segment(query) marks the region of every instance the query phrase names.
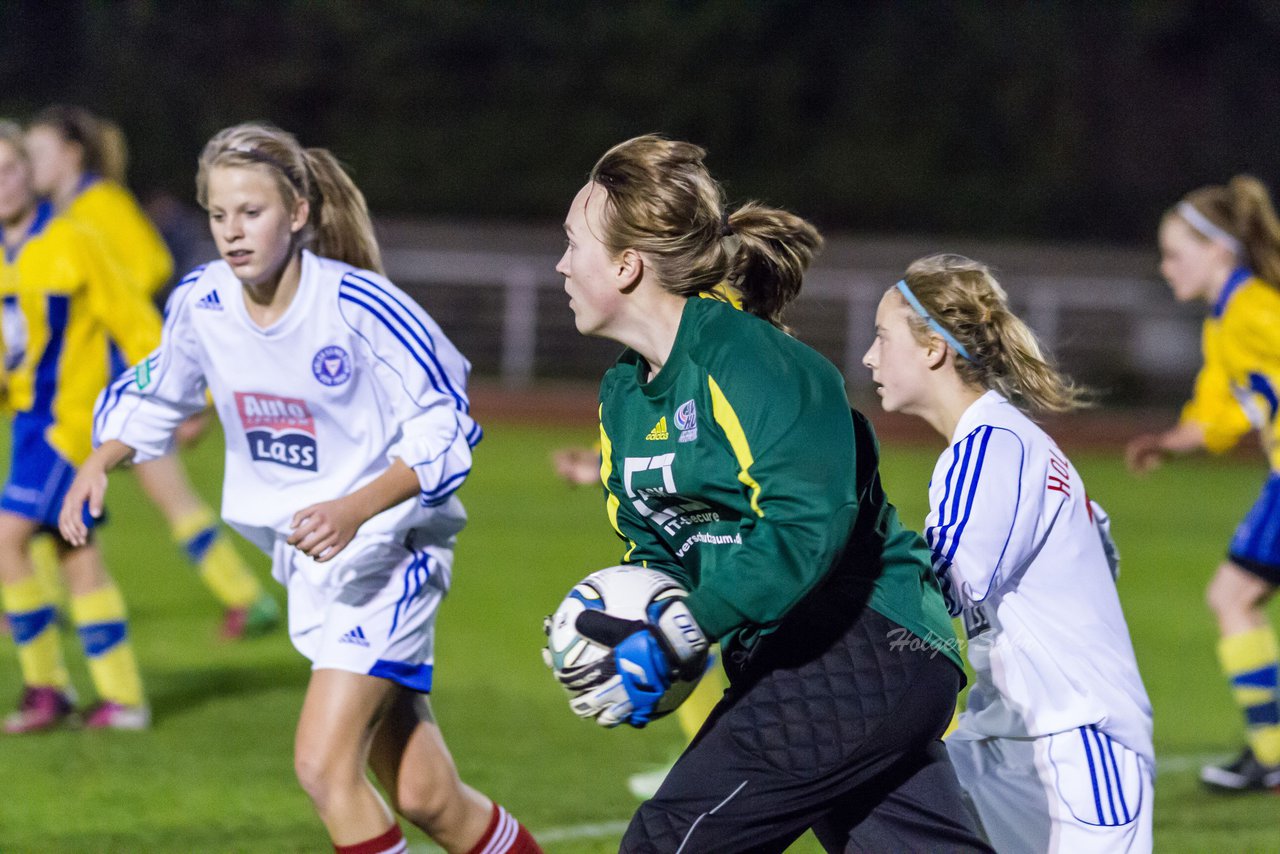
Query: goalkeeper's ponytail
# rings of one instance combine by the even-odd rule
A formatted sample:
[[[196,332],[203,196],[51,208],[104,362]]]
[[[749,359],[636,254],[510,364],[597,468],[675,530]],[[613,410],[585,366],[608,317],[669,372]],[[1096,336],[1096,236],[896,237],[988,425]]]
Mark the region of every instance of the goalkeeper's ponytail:
[[[202,207],[208,208],[208,179],[210,170],[216,167],[232,167],[256,169],[271,176],[288,208],[292,208],[300,198],[306,198],[310,208],[308,221],[297,237],[299,248],[307,248],[323,256],[382,273],[380,253],[363,195],[334,156],[323,148],[304,149],[292,134],[265,123],[246,123],[223,129],[207,143],[200,157],[196,179],[198,200]]]

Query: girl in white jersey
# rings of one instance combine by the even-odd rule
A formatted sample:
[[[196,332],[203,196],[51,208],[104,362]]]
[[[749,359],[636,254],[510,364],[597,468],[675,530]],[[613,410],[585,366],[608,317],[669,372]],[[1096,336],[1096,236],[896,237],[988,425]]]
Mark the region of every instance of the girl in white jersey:
[[[469,365],[425,312],[378,273],[380,262],[363,196],[325,149],[302,149],[290,134],[265,125],[239,125],[216,134],[201,154],[196,186],[222,260],[198,269],[183,280],[170,299],[160,349],[102,392],[95,414],[95,449],[68,492],[59,525],[71,543],[83,542],[82,505],[100,514],[109,469],[127,460],[151,460],[171,450],[174,430],[212,394],[227,440],[223,514],[227,522],[273,557],[273,574],[288,589],[290,638],[314,664],[296,735],[295,769],[338,851],[365,854],[407,850],[400,828],[365,773],[372,768],[397,811],[450,852],[527,852],[540,850],[522,826],[489,799],[460,781],[429,707],[435,610],[448,588],[454,539],[466,518],[455,492],[471,469],[471,449],[482,434],[469,414],[465,388]]]
[[[975,680],[957,730],[946,743],[958,775],[996,849],[1002,852],[1150,851],[1153,763],[1151,709],[1140,677],[1113,578],[1115,554],[1100,507],[1088,500],[1079,474],[1059,448],[1022,410],[1063,412],[1079,405],[1082,392],[1048,365],[1030,329],[1009,310],[1005,294],[985,266],[959,256],[934,256],[917,261],[878,304],[875,341],[865,356],[885,409],[920,416],[950,442],[931,478],[926,537],[952,616],[962,616]]]

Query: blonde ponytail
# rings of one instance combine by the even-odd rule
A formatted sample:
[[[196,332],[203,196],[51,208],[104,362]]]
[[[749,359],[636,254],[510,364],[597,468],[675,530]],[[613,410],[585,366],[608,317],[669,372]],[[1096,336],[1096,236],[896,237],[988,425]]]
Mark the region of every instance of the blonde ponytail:
[[[292,208],[299,198],[307,198],[310,208],[308,223],[298,235],[298,245],[324,256],[379,273],[383,272],[380,254],[364,197],[334,156],[323,148],[303,149],[293,135],[271,125],[260,123],[246,123],[223,129],[208,142],[200,156],[196,178],[197,198],[202,207],[208,208],[208,178],[212,168],[231,167],[259,169],[272,177],[287,207]]]
[[[1020,408],[1041,413],[1061,413],[1090,405],[1088,391],[1058,371],[1028,325],[1010,310],[1006,293],[985,265],[959,255],[934,255],[912,262],[903,280],[928,314],[948,331],[967,351],[972,359],[956,358],[956,369],[962,380],[973,386],[996,390]],[[915,338],[923,344],[932,333],[926,319],[913,312],[909,318]]]
[[[115,122],[99,118],[98,123],[97,166],[92,170],[107,180],[123,186],[126,182],[128,159],[128,148],[126,138],[121,128]]]
[[[316,191],[311,218],[314,228],[314,250],[320,255],[341,260],[354,266],[383,273],[382,261],[365,198],[336,158],[324,148],[307,148],[304,152],[307,169],[311,176]]]
[[[1239,244],[1244,257],[1240,258],[1255,274],[1273,287],[1280,287],[1280,224],[1268,188],[1256,178],[1248,175],[1234,176],[1226,185],[1210,185],[1193,190],[1185,196],[1179,206],[1167,211],[1165,216],[1180,216],[1181,204],[1189,204],[1210,223],[1210,227],[1219,229]],[[1191,228],[1209,240],[1213,235],[1203,235],[1203,229],[1190,221]]]
[[[675,295],[690,296],[708,292],[725,282],[741,296],[744,309],[783,329],[782,311],[799,293],[805,271],[823,241],[816,228],[794,214],[753,202],[726,213],[723,190],[704,167],[704,148],[652,134],[629,139],[606,152],[592,169],[589,179],[606,193],[601,240],[615,257],[630,247],[645,255],[660,286]]]
[[[800,293],[804,274],[822,244],[820,233],[805,220],[788,212],[751,202],[741,207],[726,217],[726,225],[739,244],[733,253],[726,277],[730,285],[741,295],[744,308],[783,329],[782,316],[785,308]]]

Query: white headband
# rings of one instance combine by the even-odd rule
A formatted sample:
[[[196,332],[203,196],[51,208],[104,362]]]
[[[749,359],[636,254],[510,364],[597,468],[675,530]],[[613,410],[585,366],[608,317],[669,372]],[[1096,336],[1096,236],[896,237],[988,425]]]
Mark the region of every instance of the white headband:
[[[1182,218],[1196,231],[1206,238],[1219,242],[1238,256],[1242,255],[1243,247],[1239,240],[1203,215],[1191,202],[1183,201],[1176,206],[1176,213]]]

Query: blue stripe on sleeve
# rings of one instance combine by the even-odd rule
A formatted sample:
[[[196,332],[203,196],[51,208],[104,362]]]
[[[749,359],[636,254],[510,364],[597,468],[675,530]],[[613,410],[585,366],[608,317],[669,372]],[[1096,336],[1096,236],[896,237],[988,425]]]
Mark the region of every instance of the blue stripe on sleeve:
[[[340,285],[340,298],[364,307],[384,325],[411,352],[427,373],[437,391],[452,396],[461,410],[465,412],[469,411],[469,405],[465,397],[457,391],[449,378],[448,373],[436,355],[434,340],[427,328],[398,298],[376,283],[354,274],[346,274]],[[366,287],[354,283],[359,281]]]
[[[455,474],[448,477],[443,480],[432,490],[425,490],[421,492],[422,500],[424,503],[441,497],[453,492],[460,486],[462,481],[469,475],[471,469],[469,468],[464,471]]]
[[[963,532],[970,518],[985,458],[986,451],[992,431],[992,427],[986,427],[983,432],[976,461],[975,461],[967,495],[965,502],[964,515],[956,529],[946,556],[948,562],[953,561]]]
[[[954,562],[960,541],[972,513],[990,441],[996,430],[1008,432],[1021,444],[1020,436],[1004,428],[984,425],[977,428],[956,445],[956,457],[947,475],[939,520],[950,502],[950,515],[947,523],[936,526],[936,536],[926,538],[934,557],[933,570],[942,579],[946,578]],[[1011,541],[1021,500],[1022,473],[1024,460],[1020,454],[1016,486],[1014,521],[1010,526],[1000,553],[992,563],[994,567],[988,587],[981,595],[970,595],[975,602],[986,598],[997,581],[997,571]],[[957,460],[961,460],[959,475],[953,483],[951,475]],[[975,443],[978,445],[976,456],[972,450]],[[961,443],[964,447],[964,454],[960,454]],[[960,513],[963,495],[963,514]]]
[[[445,394],[432,367],[425,361],[420,353],[405,337],[387,317],[364,298],[357,297],[358,291],[348,290],[344,284],[340,290],[339,299],[353,304],[365,309],[385,327],[405,348],[424,371],[433,389],[440,394]],[[361,336],[371,345],[366,336]]]
[[[948,520],[948,502],[955,485],[953,477],[962,458],[959,444],[953,450],[953,458],[944,480],[944,494],[939,506],[939,516],[938,525],[931,529],[931,544],[936,558],[942,558],[941,545],[945,538],[945,532],[952,522]],[[972,433],[962,441],[965,451],[963,457],[967,464],[968,450],[972,443]]]

